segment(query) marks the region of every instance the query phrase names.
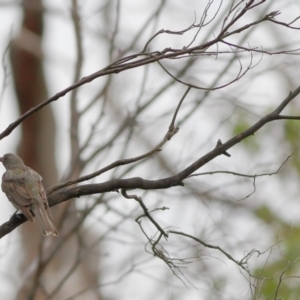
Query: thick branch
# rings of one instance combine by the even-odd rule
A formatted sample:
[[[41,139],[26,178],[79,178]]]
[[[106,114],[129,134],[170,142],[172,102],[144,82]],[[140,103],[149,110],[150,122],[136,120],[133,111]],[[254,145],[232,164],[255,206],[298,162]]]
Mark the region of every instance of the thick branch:
[[[54,192],[50,195],[48,195],[49,205],[53,206],[73,198],[77,198],[81,196],[116,191],[120,189],[141,189],[145,190],[158,189],[165,189],[176,186],[183,186],[183,180],[204,165],[216,157],[223,154],[227,150],[238,143],[256,132],[267,123],[279,119],[279,115],[291,100],[300,94],[300,86],[289,94],[274,111],[262,118],[252,126],[243,132],[237,135],[225,143],[220,145],[177,174],[171,177],[155,180],[148,180],[138,177],[123,179],[114,179],[103,183],[82,185]],[[14,217],[0,226],[0,238],[1,238],[12,231],[27,220],[24,215],[16,215],[19,217]]]

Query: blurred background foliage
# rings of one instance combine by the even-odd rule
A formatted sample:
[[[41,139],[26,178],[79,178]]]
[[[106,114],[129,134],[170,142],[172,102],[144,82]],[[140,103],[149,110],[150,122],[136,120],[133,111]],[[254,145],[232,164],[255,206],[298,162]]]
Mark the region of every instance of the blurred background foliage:
[[[185,232],[222,249],[238,261],[243,261],[251,276],[217,249],[207,248],[193,240],[173,235],[159,243],[161,248],[175,264],[174,270],[153,254],[147,238],[135,221],[143,212],[136,201],[122,198],[121,193],[108,193],[71,200],[54,208],[54,215],[61,234],[59,239],[43,240],[33,225],[25,224],[0,241],[1,256],[0,265],[4,299],[213,299],[298,299],[299,291],[299,221],[300,217],[299,188],[299,120],[279,120],[267,124],[255,134],[228,150],[232,157],[219,156],[198,170],[199,175],[185,180],[185,186],[155,191],[133,191],[141,196],[157,222],[165,229]],[[210,21],[199,32],[194,28],[184,34],[161,34],[149,44],[148,51],[162,51],[168,47],[183,49],[195,38],[194,45],[200,45],[216,37],[230,8],[235,4],[240,12],[246,1],[132,1],[128,0],[74,1],[1,1],[1,52],[3,56],[1,112],[0,125],[2,131],[22,113],[83,77],[91,74],[124,57],[141,52],[151,36],[160,30],[180,31],[200,21],[204,15]],[[56,101],[2,141],[1,152],[19,152],[25,162],[43,175],[46,187],[93,172],[119,159],[134,157],[153,149],[165,135],[177,105],[187,88],[167,74],[158,64],[151,64],[97,79]],[[176,174],[215,147],[218,139],[224,142],[247,129],[277,106],[299,83],[299,55],[278,54],[270,55],[252,51],[233,51],[232,47],[218,43],[208,54],[161,61],[162,65],[179,80],[209,89],[192,89],[182,104],[175,125],[181,129],[159,152],[145,160],[109,171],[88,182],[97,183],[116,178],[142,177],[148,179],[158,179]],[[278,52],[289,49],[299,49],[300,39],[298,32],[279,25],[263,22],[229,38],[227,42],[258,50]],[[275,20],[290,22],[299,15],[300,3],[292,0],[263,2],[244,16],[234,28],[248,24],[274,11],[282,12]],[[3,204],[0,217],[3,224],[14,211],[2,194]],[[284,111],[284,115],[299,115],[299,100],[297,96]],[[142,225],[149,238],[157,236],[157,232],[149,220],[142,218]],[[252,69],[237,81],[221,89],[214,89],[233,80],[242,67],[244,72],[252,61]],[[4,52],[11,39],[11,52]],[[293,24],[300,27],[299,20]]]

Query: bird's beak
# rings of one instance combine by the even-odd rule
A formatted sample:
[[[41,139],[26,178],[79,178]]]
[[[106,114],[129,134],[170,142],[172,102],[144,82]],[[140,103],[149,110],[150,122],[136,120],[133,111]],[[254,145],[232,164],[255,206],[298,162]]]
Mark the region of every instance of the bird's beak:
[[[0,162],[3,162],[3,157],[0,157]]]

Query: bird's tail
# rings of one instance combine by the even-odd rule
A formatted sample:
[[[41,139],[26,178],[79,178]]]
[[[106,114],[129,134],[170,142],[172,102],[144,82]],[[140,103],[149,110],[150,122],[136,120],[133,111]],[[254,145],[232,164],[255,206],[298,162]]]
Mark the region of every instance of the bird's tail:
[[[51,214],[50,209],[49,207],[45,207],[44,204],[40,204],[37,200],[37,203],[34,203],[31,208],[37,219],[41,232],[44,236],[51,235],[58,236],[58,232],[51,220]]]

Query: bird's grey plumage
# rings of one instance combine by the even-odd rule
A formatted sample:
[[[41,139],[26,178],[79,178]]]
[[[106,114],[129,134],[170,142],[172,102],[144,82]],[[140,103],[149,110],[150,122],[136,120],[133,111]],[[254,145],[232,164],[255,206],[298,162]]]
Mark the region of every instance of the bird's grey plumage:
[[[51,234],[57,236],[58,233],[51,220],[51,214],[45,190],[42,184],[42,177],[37,172],[26,166],[20,157],[9,152],[2,157],[0,159],[7,171],[3,174],[2,181],[2,190],[15,207],[18,209],[32,222],[34,221],[34,215],[36,215],[42,234],[46,236]]]

